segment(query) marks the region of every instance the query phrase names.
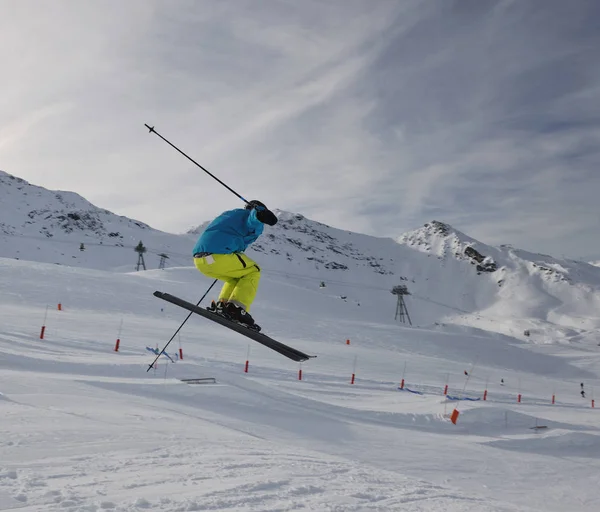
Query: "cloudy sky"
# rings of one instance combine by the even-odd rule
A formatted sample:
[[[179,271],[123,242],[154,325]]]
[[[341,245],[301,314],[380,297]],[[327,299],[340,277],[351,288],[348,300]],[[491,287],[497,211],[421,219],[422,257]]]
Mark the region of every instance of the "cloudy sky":
[[[147,122],[241,194],[340,228],[381,236],[396,236],[431,219],[444,221],[474,237],[491,244],[509,243],[526,249],[577,258],[600,257],[600,4],[597,0],[327,0],[232,0],[225,2],[194,0],[1,0],[0,5],[0,169],[47,188],[76,191],[95,204],[171,232],[182,232],[224,210],[240,206],[242,202],[143,127]]]

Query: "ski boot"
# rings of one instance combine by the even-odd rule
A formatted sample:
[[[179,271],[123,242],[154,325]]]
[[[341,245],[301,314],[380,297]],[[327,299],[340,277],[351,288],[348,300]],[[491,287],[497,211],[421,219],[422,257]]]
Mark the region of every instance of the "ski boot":
[[[238,306],[230,302],[224,306],[223,310],[224,316],[233,321],[243,325],[248,328],[257,331],[257,332],[261,330],[260,326],[257,325],[251,315],[244,310],[244,308]]]

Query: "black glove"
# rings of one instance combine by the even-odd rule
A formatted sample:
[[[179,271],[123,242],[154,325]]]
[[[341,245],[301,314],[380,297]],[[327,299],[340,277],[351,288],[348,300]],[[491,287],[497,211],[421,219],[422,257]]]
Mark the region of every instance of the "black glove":
[[[273,226],[277,223],[278,219],[275,214],[273,214],[270,210],[266,209],[262,209],[256,208],[256,216],[259,221],[270,226]]]

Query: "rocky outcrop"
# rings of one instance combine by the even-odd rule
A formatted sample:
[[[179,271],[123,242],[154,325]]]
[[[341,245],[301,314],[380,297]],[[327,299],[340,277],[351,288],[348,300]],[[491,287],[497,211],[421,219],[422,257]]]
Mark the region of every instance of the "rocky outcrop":
[[[434,220],[429,223],[424,224],[424,228],[429,228],[433,233],[442,236],[448,236],[451,231],[451,227],[445,223],[438,221]]]
[[[471,246],[467,246],[464,251],[465,255],[469,257],[476,266],[477,272],[495,272],[498,268],[496,263],[494,262],[492,258],[484,256],[476,250]]]

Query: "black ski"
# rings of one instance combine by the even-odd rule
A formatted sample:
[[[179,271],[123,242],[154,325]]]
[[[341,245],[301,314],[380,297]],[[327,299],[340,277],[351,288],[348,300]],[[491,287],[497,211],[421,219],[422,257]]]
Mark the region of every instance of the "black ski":
[[[275,351],[288,358],[298,362],[304,361],[317,356],[310,356],[298,350],[273,339],[268,336],[225,318],[170,294],[158,291],[154,291],[154,296],[190,311],[222,325],[239,333]]]

